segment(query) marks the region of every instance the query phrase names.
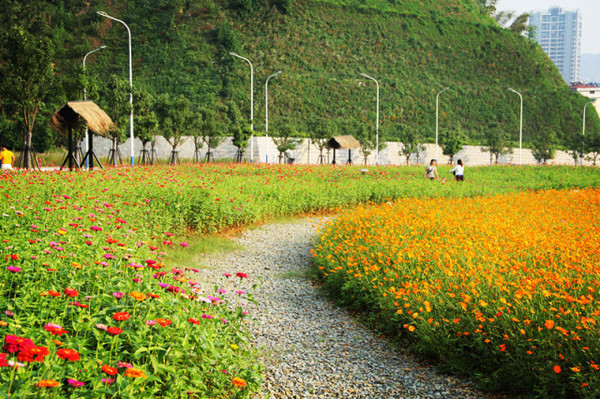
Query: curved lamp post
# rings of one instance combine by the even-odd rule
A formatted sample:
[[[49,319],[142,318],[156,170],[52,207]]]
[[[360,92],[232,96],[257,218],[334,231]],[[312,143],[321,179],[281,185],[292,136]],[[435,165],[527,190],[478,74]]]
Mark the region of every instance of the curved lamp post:
[[[584,107],[583,114],[583,124],[582,135],[585,135],[586,123],[586,109],[588,105],[593,104],[593,101],[589,101]]]
[[[268,85],[269,79],[278,75],[282,73],[282,71],[278,71],[267,78],[265,84],[265,130],[266,134],[265,147],[265,163],[268,163],[268,109]]]
[[[520,98],[521,103],[520,110],[520,127],[519,146],[519,165],[522,165],[522,143],[523,123],[523,97],[521,93],[511,88],[508,89],[508,90],[517,94]]]
[[[103,45],[99,47],[86,53],[83,59],[83,69],[85,73],[86,64],[86,60],[87,56],[93,53],[103,49],[107,46]],[[85,139],[84,139],[86,147],[86,154],[89,152],[89,148],[88,131],[87,125],[86,124],[85,133]],[[86,87],[84,84],[83,94],[84,92],[84,101],[88,100],[87,99],[86,92]],[[87,156],[86,156],[85,161],[86,159],[86,169],[89,169],[89,160]]]
[[[380,92],[378,81],[374,78],[364,73],[360,73],[360,76],[362,76],[371,80],[375,82],[377,88],[376,103],[376,165],[380,164],[379,163],[379,132],[378,134],[379,128],[379,90]]]
[[[233,56],[241,59],[247,61],[250,66],[251,81],[250,86],[250,111],[251,131],[253,132],[253,68],[252,63],[248,59],[237,54],[233,52],[228,53]],[[253,148],[253,135],[252,133],[250,140],[250,161],[253,162],[253,157],[254,153]]]
[[[446,88],[438,92],[436,96],[436,133],[435,138],[436,136],[435,149],[435,157],[436,163],[438,160],[438,142],[439,122],[439,96],[444,92],[450,89],[447,86]]]
[[[131,166],[134,166],[134,137],[133,106],[132,83],[132,56],[131,33],[130,29],[124,21],[120,20],[109,15],[103,11],[97,11],[97,14],[110,19],[118,22],[122,24],[126,27],[128,33],[129,55],[129,72],[130,94],[130,106],[131,110],[130,115],[130,131],[131,153]]]

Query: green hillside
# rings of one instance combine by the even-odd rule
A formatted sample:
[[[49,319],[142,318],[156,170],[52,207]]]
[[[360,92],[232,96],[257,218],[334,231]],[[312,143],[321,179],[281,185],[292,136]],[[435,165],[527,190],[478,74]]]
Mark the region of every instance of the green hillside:
[[[55,68],[62,77],[66,92],[46,101],[48,110],[57,107],[62,100],[82,97],[81,87],[67,83],[72,71],[79,68],[83,54],[101,44],[108,48],[88,58],[88,73],[96,78],[88,90],[89,96],[104,105],[106,95],[99,98],[98,89],[114,75],[127,79],[127,37],[124,27],[95,13],[100,9],[127,22],[131,28],[133,44],[134,84],[152,93],[184,94],[196,105],[224,110],[234,102],[245,116],[249,114],[249,69],[247,63],[228,54],[232,50],[250,59],[254,64],[255,130],[264,129],[264,81],[269,74],[281,69],[285,74],[270,81],[269,91],[270,129],[276,130],[286,122],[305,133],[313,120],[324,118],[334,121],[340,131],[351,133],[360,125],[374,129],[375,111],[375,84],[358,76],[362,71],[378,79],[381,86],[381,134],[389,139],[397,138],[403,131],[417,131],[432,139],[435,131],[435,96],[440,89],[451,87],[440,98],[440,131],[463,131],[471,143],[481,143],[486,130],[498,126],[511,133],[514,141],[518,138],[519,97],[506,89],[512,87],[523,93],[525,101],[524,142],[531,142],[537,134],[555,133],[565,146],[580,134],[585,98],[571,92],[554,66],[537,44],[498,26],[473,0],[422,1],[416,0],[202,0],[192,2],[179,0],[125,0],[117,2],[102,0],[82,1],[70,0],[58,5],[47,1],[49,34],[56,45]],[[0,21],[3,32],[27,11],[27,3],[10,1],[15,4]],[[588,132],[600,132],[600,122],[594,112],[588,112]],[[39,2],[35,2],[36,11],[44,8]]]

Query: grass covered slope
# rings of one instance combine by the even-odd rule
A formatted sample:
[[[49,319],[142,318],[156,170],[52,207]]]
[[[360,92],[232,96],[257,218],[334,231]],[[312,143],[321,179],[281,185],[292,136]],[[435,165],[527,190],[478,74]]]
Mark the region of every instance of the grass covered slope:
[[[284,75],[271,81],[270,99],[271,128],[276,131],[287,118],[299,129],[306,129],[313,118],[333,118],[341,130],[350,119],[370,127],[375,119],[375,89],[372,82],[358,77],[361,70],[378,79],[381,85],[381,130],[388,138],[395,138],[402,130],[417,130],[432,138],[434,133],[435,94],[443,88],[449,86],[440,103],[440,126],[442,130],[463,128],[472,143],[481,141],[484,131],[496,123],[517,136],[520,98],[506,89],[513,86],[525,96],[525,141],[530,141],[537,132],[549,129],[559,134],[579,132],[581,122],[580,111],[586,102],[567,88],[558,71],[536,43],[499,27],[471,1],[452,0],[433,2],[406,0],[391,1],[373,0],[366,1],[302,0],[291,2],[284,15],[276,5],[266,6],[264,2],[205,1],[189,4],[170,0],[160,8],[146,6],[144,14],[129,1],[126,8],[114,12],[136,18],[142,49],[138,51],[136,65],[142,72],[137,82],[157,91],[181,92],[208,106],[215,106],[215,100],[236,102],[245,117],[249,112],[248,90],[249,80],[248,65],[230,56],[229,51],[235,51],[253,61],[255,76],[255,128],[264,129],[264,78],[275,71],[283,69]],[[97,33],[102,42],[116,39],[114,30],[103,24]],[[597,115],[590,115],[590,123],[598,125]],[[122,46],[120,39],[110,45]],[[242,7],[241,2],[255,5]]]

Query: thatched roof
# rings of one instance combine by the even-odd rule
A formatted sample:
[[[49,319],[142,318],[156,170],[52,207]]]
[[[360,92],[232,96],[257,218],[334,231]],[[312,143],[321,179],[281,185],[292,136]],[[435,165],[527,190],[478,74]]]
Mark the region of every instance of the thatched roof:
[[[342,136],[335,136],[330,139],[327,144],[328,148],[341,149],[356,149],[361,148],[360,142],[356,140],[353,136],[349,135]]]
[[[85,124],[93,132],[105,136],[115,127],[110,117],[99,107],[93,101],[70,101],[59,110],[53,114],[50,122],[50,126],[57,131],[64,133],[68,132],[69,127],[74,128]]]

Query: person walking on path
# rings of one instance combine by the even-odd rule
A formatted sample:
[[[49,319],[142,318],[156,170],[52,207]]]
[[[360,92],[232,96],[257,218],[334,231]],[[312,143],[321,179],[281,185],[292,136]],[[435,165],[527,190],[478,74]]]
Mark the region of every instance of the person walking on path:
[[[432,159],[426,169],[425,177],[431,180],[434,180],[438,178],[438,175],[436,165],[436,160]]]
[[[457,165],[449,172],[455,175],[455,180],[458,181],[464,181],[464,168],[463,163],[461,159],[457,160]]]
[[[14,162],[15,158],[14,154],[9,150],[5,147],[2,147],[1,150],[0,155],[1,169],[4,170],[13,170],[12,166]]]

